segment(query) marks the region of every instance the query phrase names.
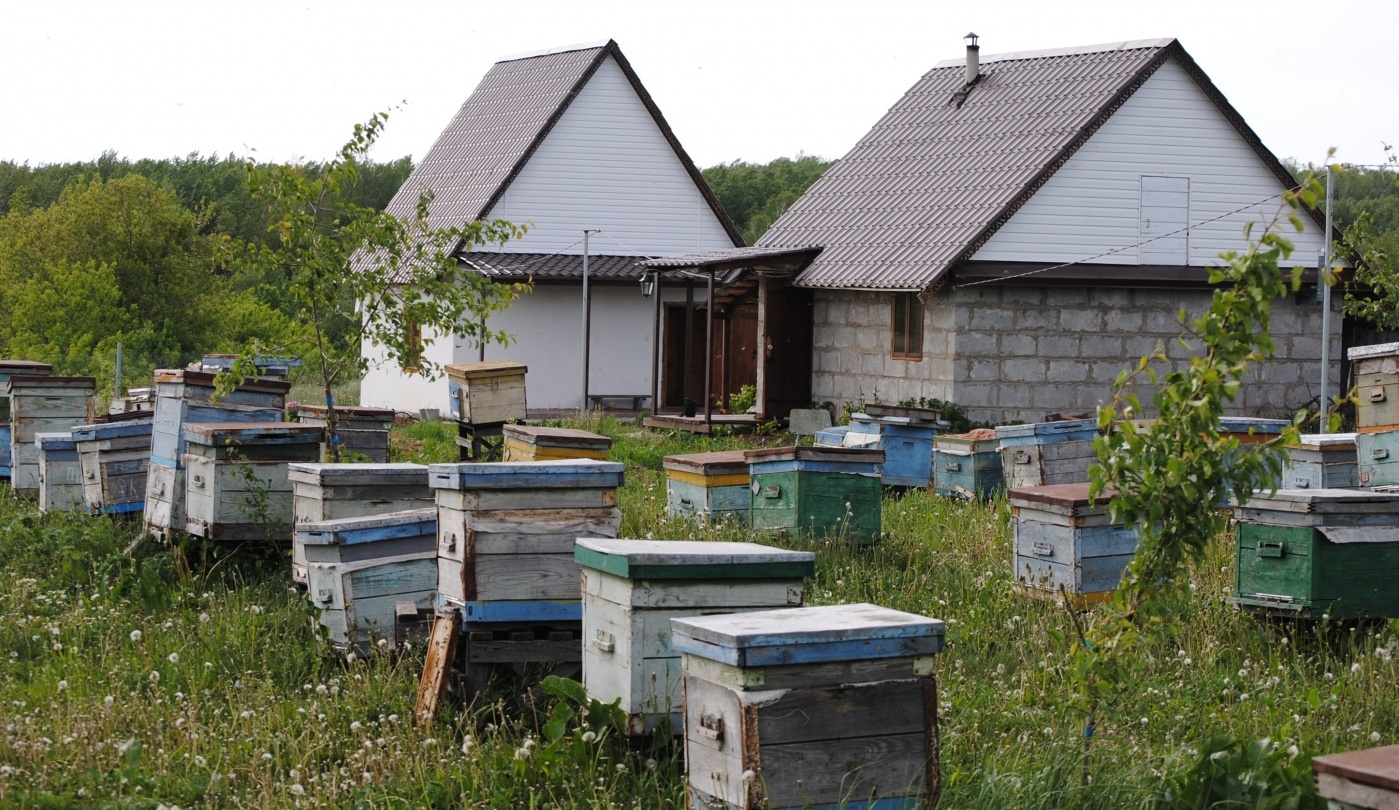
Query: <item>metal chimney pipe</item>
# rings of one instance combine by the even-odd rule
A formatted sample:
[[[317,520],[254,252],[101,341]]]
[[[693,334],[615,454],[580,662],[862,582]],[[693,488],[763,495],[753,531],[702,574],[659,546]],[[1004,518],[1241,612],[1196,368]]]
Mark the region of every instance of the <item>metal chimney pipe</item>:
[[[979,51],[978,38],[975,33],[969,33],[963,38],[967,41],[966,58],[966,84],[969,85],[976,81],[979,74]]]

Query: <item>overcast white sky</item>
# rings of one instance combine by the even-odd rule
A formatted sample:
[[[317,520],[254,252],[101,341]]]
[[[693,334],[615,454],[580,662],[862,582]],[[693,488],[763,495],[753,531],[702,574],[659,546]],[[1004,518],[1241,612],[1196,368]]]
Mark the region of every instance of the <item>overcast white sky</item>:
[[[300,2],[0,0],[0,159],[36,164],[91,159],[110,149],[132,159],[250,152],[269,160],[322,159],[344,142],[355,123],[400,102],[374,155],[380,160],[423,155],[492,63],[507,55],[615,38],[696,163],[702,167],[738,159],[761,162],[802,152],[838,159],[929,67],[964,53],[963,34],[977,32],[985,55],[1147,38],[1177,37],[1276,155],[1320,163],[1333,145],[1340,161],[1376,164],[1384,159],[1381,144],[1399,142],[1399,3],[1394,0],[1198,0],[1082,2],[1071,0],[881,0],[740,0],[409,1],[304,0]]]

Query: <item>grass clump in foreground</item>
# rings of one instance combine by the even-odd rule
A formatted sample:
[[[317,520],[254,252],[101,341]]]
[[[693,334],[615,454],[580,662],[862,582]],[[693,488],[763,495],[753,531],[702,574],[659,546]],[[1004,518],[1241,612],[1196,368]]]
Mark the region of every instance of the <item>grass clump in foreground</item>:
[[[422,654],[381,652],[348,661],[329,652],[313,629],[313,616],[279,560],[152,549],[125,556],[135,528],[106,518],[35,514],[31,504],[0,499],[0,807],[548,807],[683,808],[683,777],[678,751],[657,746],[633,749],[573,701],[538,687],[541,677],[498,681],[478,707],[451,709],[424,731],[410,723]],[[867,601],[946,619],[949,645],[939,659],[944,807],[1018,808],[1187,806],[1189,787],[1230,765],[1235,781],[1250,779],[1247,744],[1268,736],[1274,768],[1300,774],[1312,754],[1399,742],[1399,641],[1393,623],[1356,629],[1263,624],[1223,603],[1233,577],[1232,538],[1216,537],[1189,574],[1190,593],[1162,607],[1170,633],[1133,660],[1098,723],[1089,785],[1079,786],[1081,718],[1068,706],[1074,689],[1067,672],[1071,621],[1062,609],[1011,592],[1009,510],[1003,500],[982,504],[949,501],[918,492],[885,500],[884,541],[864,552],[825,538],[766,538],[729,523],[706,527],[664,517],[663,455],[781,440],[649,433],[607,418],[585,424],[616,438],[612,457],[627,463],[627,484],[621,494],[624,536],[750,540],[816,551],[818,571],[807,592],[811,604]],[[413,428],[430,460],[450,460],[455,450],[427,424]],[[1221,748],[1220,734],[1237,738],[1235,749]],[[1159,801],[1168,790],[1183,803]]]

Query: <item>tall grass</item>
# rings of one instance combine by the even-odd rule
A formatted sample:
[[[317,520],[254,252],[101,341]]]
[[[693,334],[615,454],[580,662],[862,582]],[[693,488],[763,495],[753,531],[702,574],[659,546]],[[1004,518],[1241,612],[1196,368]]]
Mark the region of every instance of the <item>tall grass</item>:
[[[474,708],[453,707],[425,730],[411,723],[421,653],[383,650],[351,661],[333,654],[313,628],[313,615],[280,563],[145,546],[127,555],[136,527],[113,519],[35,514],[31,505],[2,497],[0,515],[0,807],[560,807],[683,808],[682,764],[676,747],[632,747],[612,736],[585,738],[581,717],[568,735],[551,743],[541,731],[557,701],[534,688],[538,678],[501,678]],[[1087,787],[1078,782],[1083,720],[1065,707],[1072,690],[1065,670],[1072,620],[1062,607],[1017,595],[1011,588],[1009,509],[1004,501],[952,502],[917,491],[885,499],[883,541],[863,551],[830,537],[759,537],[732,521],[705,525],[664,516],[663,455],[777,440],[653,433],[603,417],[586,424],[615,438],[612,457],[628,465],[621,499],[625,536],[754,540],[816,551],[818,572],[807,588],[811,604],[867,601],[946,619],[949,635],[939,665],[944,808],[1146,807],[1166,774],[1187,770],[1204,740],[1221,731],[1243,738],[1270,737],[1297,757],[1399,741],[1399,640],[1394,623],[1356,628],[1271,624],[1236,612],[1222,601],[1232,583],[1232,538],[1217,537],[1190,575],[1191,593],[1167,605],[1161,618],[1169,632],[1129,667],[1126,683],[1098,724]],[[418,460],[446,461],[456,456],[450,423],[421,423],[395,437]]]

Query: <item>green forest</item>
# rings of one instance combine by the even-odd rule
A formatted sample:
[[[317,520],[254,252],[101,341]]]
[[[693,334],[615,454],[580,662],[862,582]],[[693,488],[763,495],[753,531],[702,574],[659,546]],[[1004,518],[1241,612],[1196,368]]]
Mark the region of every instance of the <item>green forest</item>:
[[[248,191],[248,163],[233,155],[131,160],[109,152],[93,161],[35,166],[0,160],[0,356],[53,363],[61,373],[94,375],[110,390],[119,342],[131,381],[155,368],[185,364],[205,352],[238,350],[252,337],[274,345],[295,342],[297,321],[287,302],[286,279],[252,272],[233,258],[238,246],[273,243],[268,213]],[[703,174],[750,245],[835,162],[800,154],[766,163],[730,162],[703,169]],[[1394,170],[1350,169],[1337,178],[1335,218],[1373,271],[1364,281],[1399,301],[1399,283],[1389,257],[1399,255],[1399,191]],[[346,205],[381,210],[413,169],[410,158],[362,164],[356,185],[344,191]],[[1394,308],[1388,305],[1366,312],[1384,328]],[[323,168],[310,163],[301,169],[312,178]]]

